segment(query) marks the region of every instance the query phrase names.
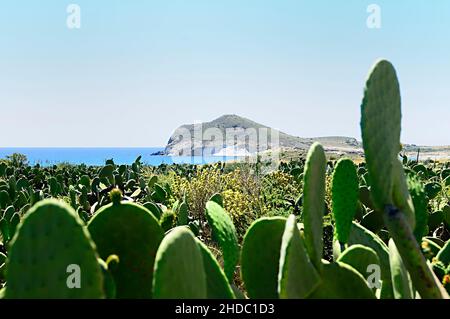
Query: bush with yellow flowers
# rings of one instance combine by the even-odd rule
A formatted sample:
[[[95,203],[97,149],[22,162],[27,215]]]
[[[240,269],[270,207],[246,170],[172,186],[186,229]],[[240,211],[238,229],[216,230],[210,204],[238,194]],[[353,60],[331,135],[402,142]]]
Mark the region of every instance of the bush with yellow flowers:
[[[231,215],[239,236],[241,239],[250,225],[256,218],[261,210],[261,204],[259,201],[259,191],[260,187],[258,181],[252,173],[244,171],[239,168],[233,170],[225,173],[222,169],[221,163],[210,165],[198,166],[194,175],[189,178],[177,174],[173,174],[171,180],[171,187],[174,197],[178,199],[186,197],[188,203],[190,214],[193,218],[204,222],[205,218],[204,214],[206,202],[216,193],[220,193],[223,198],[225,210]]]

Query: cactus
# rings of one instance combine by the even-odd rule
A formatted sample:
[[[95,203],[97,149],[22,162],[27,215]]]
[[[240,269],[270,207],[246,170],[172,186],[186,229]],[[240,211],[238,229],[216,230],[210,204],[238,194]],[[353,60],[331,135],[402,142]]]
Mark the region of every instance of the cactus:
[[[210,201],[216,202],[218,204],[223,207],[223,196],[219,193],[217,193],[212,196],[211,195]]]
[[[232,281],[235,267],[239,259],[239,246],[235,228],[230,216],[220,205],[210,200],[206,205],[206,215],[209,223],[212,229],[214,238],[216,239],[222,250],[224,262],[224,270],[227,277],[230,282]]]
[[[161,217],[163,213],[160,207],[156,204],[152,202],[148,202],[143,205],[143,206],[149,210],[158,221]]]
[[[166,209],[161,216],[160,220],[160,224],[163,230],[166,232],[173,228],[175,225],[176,213],[169,209]]]
[[[389,242],[389,253],[392,279],[394,296],[397,299],[414,299],[414,292],[409,274],[406,269],[403,262],[401,257],[397,249],[393,240],[391,239]]]
[[[380,297],[384,299],[389,299],[394,297],[392,289],[391,274],[390,269],[389,252],[388,248],[384,242],[376,235],[372,232],[355,222],[353,222],[348,241],[348,245],[355,245],[360,244],[373,249],[377,254],[380,261],[381,270],[382,288]]]
[[[361,107],[361,125],[366,164],[370,178],[372,198],[378,211],[383,212],[385,223],[392,237],[416,288],[422,298],[442,298],[447,296],[441,285],[437,283],[421,252],[412,232],[415,223],[414,208],[409,194],[403,169],[398,159],[398,154],[400,150],[401,112],[401,102],[399,85],[395,70],[391,63],[383,60],[377,63],[371,72],[367,82],[363,101]]]
[[[375,206],[379,211],[383,211],[386,204],[392,202],[394,163],[400,150],[400,142],[401,101],[398,81],[395,70],[390,62],[383,60],[375,64],[367,81],[364,96],[361,107],[361,122],[362,136],[367,167],[370,179],[371,190],[373,202]]]
[[[0,193],[0,209],[4,209],[5,208],[9,205],[11,204],[11,200],[9,194],[6,190],[1,190]]]
[[[7,265],[7,288],[5,292],[5,298],[104,298],[103,279],[100,267],[97,261],[97,255],[95,249],[95,244],[91,241],[89,233],[84,229],[81,222],[76,214],[70,206],[54,200],[45,200],[34,206],[24,218],[11,242]],[[71,266],[79,266],[80,274],[80,285],[78,289],[71,289],[68,284]]]
[[[332,210],[335,221],[335,232],[337,240],[342,244],[347,242],[353,219],[357,209],[359,191],[358,184],[358,178],[355,166],[351,160],[347,159],[340,159],[336,165],[332,180]]]
[[[266,217],[255,221],[249,228],[244,238],[241,255],[241,276],[244,282],[249,297],[259,299],[278,298],[278,281],[280,250],[281,244],[286,222],[286,219],[281,217]]]
[[[196,238],[196,241],[201,251],[203,260],[203,264],[206,277],[207,289],[207,299],[234,299],[235,297],[234,293],[227,279],[225,274],[219,265],[217,261],[209,249],[200,240]]]
[[[98,257],[98,261],[101,268],[104,280],[104,284],[103,288],[105,293],[105,298],[108,299],[114,299],[116,296],[116,288],[113,276],[112,275],[108,268],[108,264],[104,261]]]
[[[350,266],[344,263],[336,262],[323,265],[323,270],[321,274],[322,279],[321,283],[308,298],[315,299],[375,299],[375,296],[367,284],[363,276]]]
[[[162,299],[202,299],[207,297],[207,282],[202,254],[200,249],[191,231],[182,225],[172,230],[162,241],[157,253],[154,267],[153,290],[153,298]]]
[[[304,242],[297,225],[295,215],[291,215],[286,222],[285,228],[282,239],[278,279],[278,289],[280,298],[291,299],[302,299],[307,297],[320,284],[321,278],[313,265],[305,249]]]
[[[425,259],[415,238],[408,222],[405,217],[396,207],[388,205],[386,208],[385,217],[385,222],[388,226],[389,231],[395,243],[401,257],[412,279],[414,287],[419,293],[422,298],[427,299],[436,299],[449,298],[445,290],[438,281]]]
[[[188,215],[189,211],[188,210],[188,206],[185,200],[177,207],[177,225],[180,226],[187,225],[188,223]]]
[[[410,175],[407,180],[408,184],[408,188],[411,195],[414,207],[415,213],[415,222],[414,235],[417,241],[421,243],[422,237],[426,235],[428,222],[428,214],[427,209],[428,201],[426,196],[424,187],[418,178],[415,176]]]
[[[356,244],[358,245],[353,245],[348,248],[341,254],[337,260],[337,262],[344,263],[352,267],[362,275],[367,280],[371,274],[369,266],[374,265],[379,265],[381,270],[379,258],[376,252],[371,248],[362,245]]]
[[[324,200],[325,194],[325,184],[326,162],[325,154],[322,146],[318,143],[314,143],[309,150],[305,166],[304,179],[303,217],[305,230],[304,235],[306,248],[313,264],[319,272],[322,266],[323,240],[323,216],[325,208],[325,204]]]
[[[410,195],[406,178],[402,164],[399,160],[394,160],[393,171],[394,174],[393,179],[393,205],[401,211],[409,225],[412,230],[414,230],[416,226],[416,220],[414,204],[411,195]]]
[[[425,185],[425,191],[429,200],[434,199],[442,190],[442,186],[438,183],[434,182],[430,182]]]
[[[111,196],[114,202],[101,208],[88,224],[88,229],[97,246],[100,257],[104,260],[113,254],[117,255],[120,260],[119,264],[111,270],[113,276],[116,284],[117,294],[117,298],[150,298],[151,296],[153,275],[152,271],[157,249],[163,237],[163,231],[158,222],[150,212],[143,207],[133,203],[116,201],[120,198],[117,193],[115,196]]]

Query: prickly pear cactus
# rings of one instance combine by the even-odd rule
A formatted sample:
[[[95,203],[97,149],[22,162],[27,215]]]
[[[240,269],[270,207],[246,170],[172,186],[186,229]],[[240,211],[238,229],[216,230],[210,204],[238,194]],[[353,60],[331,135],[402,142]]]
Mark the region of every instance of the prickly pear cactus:
[[[381,272],[382,286],[381,293],[380,297],[384,299],[390,299],[394,297],[392,287],[390,267],[389,254],[389,250],[385,243],[375,234],[354,221],[349,235],[348,245],[355,245],[360,244],[373,249],[376,252],[380,262],[381,268]]]
[[[15,236],[11,242],[7,266],[7,286],[5,298],[104,298],[102,271],[98,262],[94,244],[91,240],[89,234],[82,225],[82,222],[70,206],[54,200],[45,200],[34,206],[24,218],[18,228]]]
[[[348,239],[348,235],[352,226],[352,222],[356,212],[358,203],[359,189],[358,175],[354,163],[349,159],[340,159],[336,165],[332,180],[332,210],[335,221],[335,232],[337,239],[340,243],[346,243]]]
[[[305,299],[320,283],[321,279],[310,259],[305,248],[303,239],[298,228],[295,215],[291,215],[287,220],[282,240],[278,280],[278,289],[280,298],[289,299]]]
[[[281,244],[286,222],[286,219],[281,217],[266,217],[258,220],[253,223],[247,231],[244,239],[241,256],[241,276],[244,282],[249,297],[257,299],[273,299],[278,298],[278,279],[280,252]]]
[[[321,261],[323,252],[323,218],[325,207],[325,187],[326,159],[325,154],[322,146],[318,143],[314,143],[309,150],[305,166],[304,178],[303,211],[305,245],[312,262],[316,268],[320,272],[322,265]]]
[[[380,262],[377,253],[371,248],[359,244],[357,245],[353,245],[346,249],[339,257],[337,261],[348,265],[352,267],[356,270],[365,278],[367,282],[372,281],[374,287],[381,287],[381,282],[375,282],[375,277],[373,281],[369,278],[372,274],[373,270],[372,268],[374,265],[380,267]]]
[[[371,71],[367,81],[364,96],[361,107],[361,125],[365,156],[371,184],[371,191],[374,204],[378,210],[383,211],[386,204],[392,203],[393,180],[393,166],[400,150],[401,114],[401,103],[400,90],[396,72],[392,64],[384,60],[377,62]]]
[[[426,235],[428,222],[428,202],[423,184],[420,181],[416,176],[408,176],[407,182],[409,191],[411,195],[415,211],[415,223],[414,234],[417,241],[421,243],[422,237]]]
[[[321,283],[309,297],[312,299],[375,299],[375,295],[368,286],[364,277],[353,268],[346,264],[338,262],[323,265],[322,279]]]
[[[102,207],[90,221],[88,225],[88,229],[96,245],[101,258],[105,260],[111,255],[117,255],[119,258],[119,264],[111,270],[113,276],[116,284],[116,294],[117,298],[150,298],[152,289],[154,261],[158,247],[164,235],[164,232],[156,219],[148,210],[141,206],[128,202],[120,202],[120,196],[111,196],[113,203]]]
[[[177,225],[180,226],[187,225],[188,223],[188,206],[186,202],[184,200],[177,208]]]
[[[394,241],[391,239],[389,242],[389,252],[393,290],[395,299],[414,299],[415,296],[410,276],[395,245]]]
[[[406,176],[401,162],[398,159],[394,161],[393,170],[393,203],[403,214],[411,229],[414,230],[416,220],[413,201],[409,192]]]
[[[217,193],[212,196],[211,195],[210,201],[216,202],[218,204],[223,207],[223,196],[219,193]]]
[[[398,154],[401,147],[400,139],[401,125],[401,102],[399,85],[394,67],[390,62],[383,60],[377,63],[371,72],[366,84],[364,97],[361,108],[362,113],[361,122],[362,136],[373,201],[378,211],[383,212],[384,221],[408,271],[415,287],[422,298],[448,298],[448,294],[435,277],[421,252],[413,233],[415,220],[413,203],[409,193],[403,168],[398,158]]]
[[[202,254],[193,234],[187,227],[179,226],[170,231],[161,243],[157,253],[154,269],[153,297],[160,299],[202,299],[207,297],[207,283]]]
[[[206,277],[207,287],[207,299],[235,299],[234,293],[227,279],[225,274],[218,263],[214,256],[205,244],[203,244],[200,240],[196,238],[196,241],[201,251],[203,259],[203,263]]]
[[[239,246],[236,231],[234,225],[230,216],[220,205],[210,200],[206,205],[206,215],[213,232],[213,235],[218,242],[221,248],[223,254],[225,274],[230,282],[232,281],[235,267],[239,259]]]

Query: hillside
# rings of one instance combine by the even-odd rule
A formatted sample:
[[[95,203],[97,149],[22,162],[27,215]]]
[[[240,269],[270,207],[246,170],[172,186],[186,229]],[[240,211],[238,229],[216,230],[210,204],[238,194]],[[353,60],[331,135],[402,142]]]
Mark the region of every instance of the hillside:
[[[246,155],[253,152],[254,148],[249,147],[248,139],[252,128],[258,137],[258,142],[257,147],[261,150],[271,149],[272,150],[285,150],[302,151],[307,150],[312,143],[316,141],[320,142],[328,152],[339,153],[348,153],[361,154],[362,152],[360,143],[356,139],[349,137],[330,137],[304,138],[290,135],[253,121],[233,114],[234,115],[224,115],[212,121],[196,124],[198,131],[202,130],[203,134],[203,139],[193,139],[195,132],[195,128],[194,124],[188,124],[178,127],[171,136],[167,144],[163,153],[165,155],[196,155],[207,154],[220,156],[225,155]],[[214,130],[214,135],[219,135],[219,139],[223,142],[218,142],[212,138],[206,138],[213,128]],[[278,133],[279,139],[279,143],[275,144],[272,141],[272,135]],[[226,137],[231,135],[235,136],[235,142],[227,142]],[[267,131],[267,138],[259,134],[265,134],[264,131]],[[187,150],[191,150],[191,154],[187,154]]]

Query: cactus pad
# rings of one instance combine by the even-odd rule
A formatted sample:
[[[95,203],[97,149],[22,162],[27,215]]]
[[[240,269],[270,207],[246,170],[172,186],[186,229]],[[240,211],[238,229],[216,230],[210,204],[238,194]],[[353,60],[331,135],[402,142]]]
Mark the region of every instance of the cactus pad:
[[[160,299],[202,299],[207,297],[207,284],[202,254],[200,249],[191,231],[183,226],[178,226],[168,233],[161,243],[156,256],[154,270],[153,297]]]
[[[241,256],[241,266],[242,278],[249,296],[251,298],[261,299],[278,298],[278,283],[279,264],[281,244],[286,222],[286,218],[276,217],[262,218],[254,222],[248,230],[244,238]]]
[[[45,200],[34,206],[24,218],[17,230],[16,234],[11,243],[7,267],[7,278],[8,286],[5,293],[5,298],[104,298],[103,278],[100,266],[98,262],[94,244],[75,212],[70,206],[54,200]],[[79,288],[69,288],[68,282],[70,274],[69,269],[71,265],[79,266],[80,284]]]
[[[343,263],[336,262],[329,264],[323,264],[322,281],[318,288],[308,297],[312,299],[375,299],[375,296],[367,284],[363,276],[350,266]]]
[[[321,278],[311,262],[304,245],[303,239],[297,226],[295,215],[291,215],[287,220],[282,240],[280,260],[278,287],[280,298],[291,299],[301,299],[305,298],[320,284]]]
[[[336,236],[340,243],[347,243],[348,235],[350,231],[353,219],[357,209],[359,192],[359,185],[357,172],[354,163],[349,159],[340,159],[336,165],[332,180],[332,210],[335,221],[335,230]]]
[[[322,146],[318,143],[314,143],[311,147],[308,153],[305,167],[304,178],[304,195],[303,212],[305,245],[312,262],[318,271],[320,271],[323,251],[323,218],[325,207],[325,187],[326,159],[325,154]]]
[[[157,250],[164,234],[158,222],[148,210],[141,206],[127,202],[123,202],[116,204],[110,204],[102,207],[90,221],[88,225],[88,229],[96,245],[101,258],[105,260],[111,255],[117,255],[120,261],[118,265],[110,270],[113,276],[116,284],[117,298],[150,298],[151,296],[153,275],[152,271]]]
[[[206,215],[209,223],[213,231],[213,235],[219,244],[223,254],[224,264],[224,268],[227,278],[231,281],[233,277],[235,267],[239,259],[239,246],[236,231],[234,225],[230,216],[220,205],[210,200],[206,205]]]
[[[371,71],[367,81],[364,96],[361,107],[361,121],[362,137],[367,166],[370,178],[372,198],[378,210],[384,211],[384,205],[392,204],[393,176],[393,164],[400,150],[401,112],[401,103],[400,90],[396,72],[392,64],[388,61],[382,60],[377,63]]]
[[[234,294],[232,289],[223,271],[215,258],[211,252],[206,245],[196,238],[196,241],[201,251],[203,259],[203,263],[206,277],[207,287],[207,298],[212,299],[235,299]]]

